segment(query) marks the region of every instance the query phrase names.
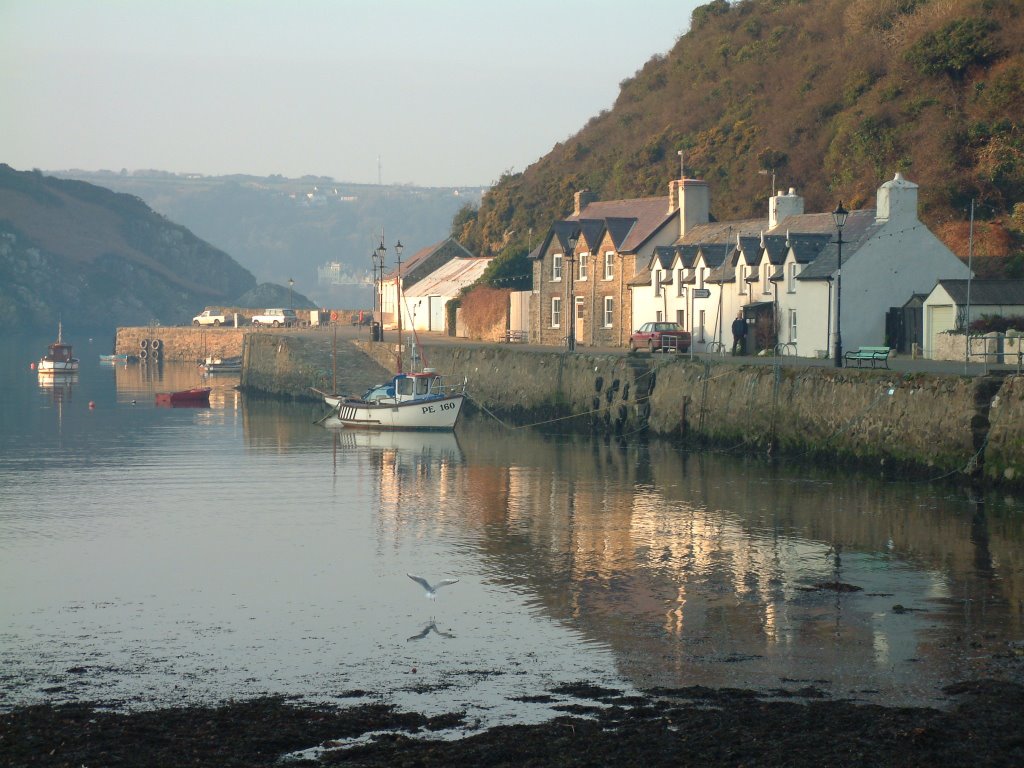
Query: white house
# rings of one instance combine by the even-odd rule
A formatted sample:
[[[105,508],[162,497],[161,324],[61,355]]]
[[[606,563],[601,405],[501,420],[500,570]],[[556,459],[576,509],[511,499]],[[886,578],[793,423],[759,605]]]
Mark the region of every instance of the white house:
[[[412,287],[405,289],[403,296],[403,327],[417,330],[442,332],[446,330],[446,303],[459,296],[461,290],[476,282],[493,259],[484,257],[472,257],[470,258],[454,258],[420,279]]]
[[[926,357],[932,357],[936,346],[936,337],[943,332],[963,328],[983,316],[1024,317],[1024,280],[988,279],[941,279],[934,287],[923,302],[923,337]]]
[[[726,222],[694,222],[681,215],[681,234],[674,246],[674,256],[661,249],[630,282],[635,322],[654,319],[654,312],[663,311],[666,319],[677,319],[692,332],[695,350],[707,349],[711,342],[731,343],[731,334],[724,332],[738,313],[752,323],[762,318],[779,342],[789,342],[800,356],[832,355],[836,347],[836,306],[841,304],[841,330],[843,349],[885,344],[885,316],[889,308],[902,306],[914,293],[927,293],[938,279],[967,279],[968,268],[917,219],[918,186],[899,175],[878,187],[877,208],[850,212],[843,229],[841,274],[836,224],[831,213],[804,214],[804,200],[792,189],[770,197],[767,219]],[[687,298],[670,303],[657,279],[669,262],[686,270],[680,286],[678,275],[671,275],[678,291],[685,286]],[[674,306],[678,316],[669,314]]]
[[[399,294],[406,295],[422,280],[454,259],[474,259],[473,255],[453,238],[449,237],[439,242],[421,249],[411,256],[396,262],[393,270],[380,276],[377,286],[378,293],[376,310],[380,312],[380,321],[384,329],[396,328],[399,321]],[[401,308],[401,321],[404,328],[411,315],[404,302]],[[432,307],[427,314],[433,313]]]

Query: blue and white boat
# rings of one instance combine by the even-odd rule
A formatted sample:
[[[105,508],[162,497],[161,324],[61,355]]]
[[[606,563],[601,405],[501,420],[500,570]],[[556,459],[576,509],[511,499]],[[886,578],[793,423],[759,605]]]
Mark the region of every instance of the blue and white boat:
[[[324,395],[324,401],[333,410],[323,421],[324,426],[339,426],[380,430],[454,430],[466,396],[466,381],[456,385],[447,385],[434,369],[426,368],[422,372],[397,374],[387,383],[373,388],[360,397],[337,395]]]

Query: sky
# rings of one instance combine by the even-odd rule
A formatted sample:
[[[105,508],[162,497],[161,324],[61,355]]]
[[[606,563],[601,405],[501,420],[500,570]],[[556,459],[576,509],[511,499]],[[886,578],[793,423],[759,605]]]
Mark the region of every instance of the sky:
[[[178,173],[329,176],[339,181],[430,186],[488,186],[507,171],[520,172],[614,103],[619,85],[654,55],[667,53],[689,26],[691,11],[704,0],[369,0],[0,0],[0,160],[19,170],[164,170]]]

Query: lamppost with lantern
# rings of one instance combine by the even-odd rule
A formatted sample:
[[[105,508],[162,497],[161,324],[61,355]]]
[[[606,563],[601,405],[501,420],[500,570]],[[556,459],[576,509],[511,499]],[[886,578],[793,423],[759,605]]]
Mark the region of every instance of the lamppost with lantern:
[[[841,281],[842,259],[842,232],[849,214],[840,201],[836,209],[832,213],[837,232],[837,238],[835,242],[838,246],[837,265],[836,306],[836,335],[834,364],[835,368],[842,368],[843,362],[841,327]]]
[[[569,333],[567,337],[567,349],[571,352],[575,352],[576,342],[575,319],[574,275],[575,249],[577,243],[578,233],[574,232],[567,238],[566,245],[566,256],[569,262],[568,285],[568,291]]]
[[[401,372],[402,366],[402,327],[401,304],[402,299],[401,292],[401,255],[404,247],[399,239],[394,247],[396,255],[397,270],[396,285],[396,324],[398,336],[398,372]],[[381,267],[381,287],[383,283],[383,266],[387,250],[382,238],[376,250],[376,254],[380,261]],[[383,314],[383,297],[381,301],[382,306],[381,310]]]

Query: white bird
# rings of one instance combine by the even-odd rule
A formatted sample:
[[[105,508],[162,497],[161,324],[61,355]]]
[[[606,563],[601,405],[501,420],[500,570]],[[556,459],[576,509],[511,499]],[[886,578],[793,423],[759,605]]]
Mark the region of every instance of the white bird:
[[[424,578],[407,573],[408,577],[423,587],[425,591],[425,595],[428,599],[435,600],[437,590],[445,586],[457,583],[459,579],[445,579],[434,585],[429,584]]]

